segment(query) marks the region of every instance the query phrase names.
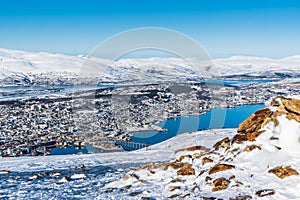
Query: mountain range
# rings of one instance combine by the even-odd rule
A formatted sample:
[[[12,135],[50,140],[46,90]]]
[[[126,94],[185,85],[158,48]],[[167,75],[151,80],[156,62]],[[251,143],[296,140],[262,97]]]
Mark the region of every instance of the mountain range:
[[[293,56],[276,59],[264,57],[246,56],[235,56],[227,58],[208,60],[204,61],[202,65],[194,65],[190,58],[185,59],[181,58],[162,58],[158,57],[148,58],[125,58],[114,61],[95,57],[79,55],[75,56],[42,52],[35,53],[15,50],[4,49],[0,48],[0,79],[10,78],[14,79],[17,78],[22,80],[25,78],[33,79],[40,74],[45,74],[49,79],[59,75],[66,77],[78,77],[95,76],[102,77],[102,81],[132,81],[141,82],[145,80],[160,80],[193,79],[199,74],[205,78],[214,77],[233,77],[243,75],[258,77],[296,77],[300,76],[298,68],[300,67],[300,56]]]

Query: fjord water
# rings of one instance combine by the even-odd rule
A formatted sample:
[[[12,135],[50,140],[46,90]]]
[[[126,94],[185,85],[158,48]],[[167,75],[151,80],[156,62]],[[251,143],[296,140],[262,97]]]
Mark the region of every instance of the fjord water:
[[[143,132],[138,132],[134,134],[131,141],[133,142],[151,144],[155,144],[163,141],[182,133],[191,132],[202,130],[220,128],[237,128],[239,124],[249,117],[252,113],[264,107],[264,104],[253,104],[249,105],[237,106],[233,108],[216,108],[202,115],[198,116],[188,116],[180,117],[176,119],[169,119],[156,125],[169,131],[165,132],[149,131]]]

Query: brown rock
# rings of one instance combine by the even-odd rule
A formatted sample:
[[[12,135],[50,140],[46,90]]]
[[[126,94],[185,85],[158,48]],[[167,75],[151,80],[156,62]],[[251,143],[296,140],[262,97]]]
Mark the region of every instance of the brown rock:
[[[258,137],[260,135],[264,132],[266,131],[264,130],[262,130],[260,131],[248,133],[246,134],[248,141],[255,141],[256,137]]]
[[[151,197],[142,197],[141,200],[153,200],[153,198]]]
[[[212,178],[208,176],[205,178],[205,182],[208,183],[212,180]]]
[[[176,186],[172,188],[171,187],[170,191],[174,191],[178,189],[182,189],[181,188],[180,186]]]
[[[250,145],[252,146],[247,146],[244,151],[247,152],[249,152],[255,149],[257,149],[261,150],[261,147],[256,145]]]
[[[256,137],[257,137],[264,132],[266,131],[262,130],[261,131],[253,132],[251,132],[243,134],[237,134],[233,137],[232,142],[232,143],[236,143],[240,144],[246,141],[255,141]]]
[[[212,192],[220,191],[221,190],[225,190],[228,186],[229,182],[230,181],[226,179],[222,177],[222,178],[215,179],[213,182],[214,186],[212,189]]]
[[[174,152],[177,153],[183,151],[192,151],[199,150],[206,151],[206,147],[204,146],[193,146],[191,147],[185,148],[177,150]]]
[[[299,115],[292,113],[287,113],[286,116],[289,120],[293,120],[292,119],[298,122],[300,122],[300,115]]]
[[[183,199],[187,198],[191,195],[190,194],[186,194],[184,195],[183,195],[179,198]]]
[[[255,193],[258,197],[261,197],[273,195],[275,194],[275,190],[273,189],[262,189],[264,190],[260,190]]]
[[[209,162],[213,162],[213,160],[209,158],[205,157],[202,159],[202,165],[203,165]]]
[[[272,106],[274,106],[279,107],[281,104],[278,100],[279,97],[281,99],[282,96],[278,96],[272,100],[270,104]]]
[[[176,178],[172,180],[171,179],[170,183],[183,182],[184,182],[186,181],[179,178]]]
[[[174,194],[168,197],[169,198],[171,199],[179,197],[181,195],[178,194]]]
[[[122,188],[126,189],[129,189],[133,186],[131,185],[127,185]]]
[[[256,132],[262,128],[262,124],[263,124],[265,120],[271,116],[273,112],[268,108],[264,108],[264,109],[259,110],[252,114],[250,117],[240,124],[237,131],[239,132],[237,133],[247,133]]]
[[[195,171],[191,166],[190,164],[186,164],[177,171],[177,175],[185,176],[190,175],[195,175]]]
[[[218,198],[212,197],[202,197],[203,200],[216,200]]]
[[[141,200],[151,200],[151,197],[142,197]]]
[[[186,163],[175,162],[171,162],[171,163],[166,164],[164,168],[164,170],[166,170],[170,167],[172,167],[174,169],[178,169],[184,166]]]
[[[228,170],[235,168],[235,166],[227,164],[216,164],[216,165],[209,169],[208,173],[211,174],[212,174],[223,171]]]
[[[252,196],[248,195],[243,195],[245,196],[240,196],[232,198],[229,198],[229,200],[248,200],[252,199]]]
[[[192,156],[190,155],[183,155],[179,157],[178,161],[181,162],[183,159],[188,158],[192,158]]]
[[[247,136],[245,135],[247,134],[237,134],[233,137],[232,142],[232,143],[236,143],[240,144],[248,140]]]
[[[286,110],[294,113],[300,115],[300,100],[296,99],[287,98],[281,97],[281,101],[283,105],[284,105]]]
[[[280,166],[276,167],[268,171],[269,173],[273,173],[274,174],[278,177],[282,179],[283,179],[289,176],[294,175],[298,175],[299,173],[295,170],[293,169],[289,166]]]
[[[199,159],[203,156],[206,155],[206,152],[202,152],[198,153],[194,153],[192,156],[193,159]]]
[[[161,162],[157,163],[151,163],[144,165],[138,169],[148,169],[149,171],[152,170],[161,168],[161,169],[165,167],[165,166],[169,164],[170,163],[164,162]]]
[[[228,137],[224,138],[216,143],[215,143],[213,147],[215,150],[219,150],[221,148],[229,148],[230,146],[230,141]]]

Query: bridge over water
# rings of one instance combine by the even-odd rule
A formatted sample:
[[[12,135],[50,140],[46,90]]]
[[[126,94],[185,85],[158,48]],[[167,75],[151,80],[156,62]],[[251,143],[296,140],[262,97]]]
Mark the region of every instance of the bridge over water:
[[[114,144],[116,144],[122,147],[124,150],[129,151],[141,149],[146,147],[150,146],[150,144],[142,143],[135,142],[131,142],[118,140],[114,142],[116,143]]]

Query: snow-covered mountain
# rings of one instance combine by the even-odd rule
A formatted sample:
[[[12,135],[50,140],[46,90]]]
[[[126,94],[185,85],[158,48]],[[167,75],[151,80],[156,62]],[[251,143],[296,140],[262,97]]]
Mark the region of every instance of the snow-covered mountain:
[[[295,73],[299,74],[300,60],[300,56],[293,56],[276,59],[265,57],[243,56],[234,56],[229,58],[219,59],[215,59],[214,62],[216,66],[222,73],[222,75],[248,74],[257,75],[270,75],[275,73],[273,72],[286,73]]]
[[[237,56],[221,59],[217,59],[210,61],[206,60],[196,66],[193,59],[169,58],[151,58],[121,59],[113,62],[109,60],[87,56],[73,56],[58,54],[54,54],[42,52],[38,53],[3,49],[0,48],[0,79],[4,79],[8,77],[26,77],[32,79],[34,75],[47,74],[49,79],[58,75],[66,77],[70,76],[74,77],[74,75],[78,77],[95,76],[101,77],[105,81],[142,81],[149,80],[192,79],[200,75],[204,77],[211,76],[219,76],[238,75],[245,74],[255,76],[263,75],[266,76],[292,76],[299,75],[300,60],[300,56],[294,56],[278,59],[274,59],[263,57]]]
[[[138,169],[128,172],[124,177],[117,181],[112,182],[105,186],[107,188],[122,188],[128,191],[128,194],[137,194],[142,191],[138,196],[143,196],[152,199],[210,199],[300,199],[300,178],[299,174],[300,170],[300,100],[296,98],[291,98],[277,97],[269,103],[269,107],[256,112],[238,126],[237,135],[226,137],[214,144],[213,148],[209,149],[201,145],[175,150],[175,158],[168,162],[150,163],[145,165]]]

